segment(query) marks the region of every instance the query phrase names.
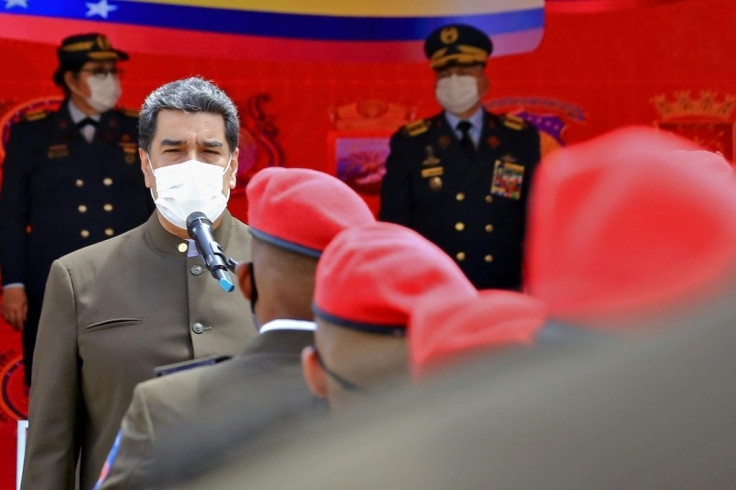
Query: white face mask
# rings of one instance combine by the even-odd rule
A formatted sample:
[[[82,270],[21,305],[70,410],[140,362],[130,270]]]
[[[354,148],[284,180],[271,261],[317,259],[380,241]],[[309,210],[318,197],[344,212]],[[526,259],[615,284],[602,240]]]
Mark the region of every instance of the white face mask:
[[[436,97],[442,107],[451,113],[458,115],[463,113],[475,105],[479,100],[479,96],[476,77],[472,76],[452,74],[453,75],[439,79],[436,85]]]
[[[229,197],[229,188],[227,196],[223,194],[224,174],[228,171],[232,158],[232,153],[227,165],[224,170],[217,165],[204,163],[196,160],[191,160],[181,163],[164,166],[154,170],[151,165],[149,155],[149,165],[155,177],[156,192],[158,197],[154,199],[158,211],[172,224],[181,229],[186,229],[186,220],[190,214],[197,211],[205,214],[210,221],[215,222],[225,210]]]
[[[117,75],[108,74],[103,77],[95,76],[91,76],[87,78],[87,83],[90,89],[91,93],[90,97],[86,98],[87,103],[99,112],[104,112],[112,108],[117,104],[122,92]]]

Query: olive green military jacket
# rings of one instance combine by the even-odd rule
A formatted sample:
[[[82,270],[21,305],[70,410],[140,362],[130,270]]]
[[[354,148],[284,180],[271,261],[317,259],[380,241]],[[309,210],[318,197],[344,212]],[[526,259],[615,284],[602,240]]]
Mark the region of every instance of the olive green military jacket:
[[[81,451],[80,488],[86,490],[94,485],[131,399],[135,384],[154,376],[154,367],[216,354],[234,354],[242,350],[256,334],[248,304],[238,289],[227,294],[208,273],[199,255],[189,257],[187,242],[166,232],[155,212],[146,223],[122,235],[66,255],[53,263],[47,284],[36,349],[29,412],[29,428],[22,486],[24,490],[74,489],[76,463]],[[227,255],[237,260],[250,260],[250,235],[245,225],[226,212],[214,235]]]

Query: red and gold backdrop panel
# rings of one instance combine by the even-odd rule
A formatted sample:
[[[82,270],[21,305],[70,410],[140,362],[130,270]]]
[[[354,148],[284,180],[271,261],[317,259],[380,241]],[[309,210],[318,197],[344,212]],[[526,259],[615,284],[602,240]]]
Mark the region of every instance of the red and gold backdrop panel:
[[[647,1],[626,4],[589,1],[586,9],[547,9],[542,42],[533,52],[491,59],[488,68],[492,87],[485,104],[495,110],[512,111],[540,126],[545,152],[572,142],[584,140],[619,126],[633,124],[654,125],[683,134],[734,160],[733,110],[736,93],[736,65],[731,54],[736,43],[732,0]],[[147,93],[166,81],[197,74],[219,83],[238,103],[245,123],[244,142],[251,144],[241,160],[241,188],[256,169],[270,165],[308,167],[343,175],[347,179],[357,180],[373,209],[377,206],[372,180],[351,174],[356,164],[380,173],[380,144],[401,122],[434,114],[439,110],[433,95],[433,75],[423,61],[334,62],[309,60],[307,48],[286,60],[275,51],[272,60],[265,54],[275,46],[264,38],[257,44],[259,56],[252,58],[221,49],[206,53],[197,36],[191,38],[194,55],[159,53],[155,49],[131,50],[131,60],[125,64],[122,105],[137,109]],[[0,38],[0,115],[27,101],[59,95],[50,78],[56,64],[54,39],[38,42]],[[20,338],[5,324],[0,326],[0,368],[10,370],[17,361]],[[242,192],[233,194],[232,209],[236,215],[244,219],[247,206]],[[14,479],[13,453],[0,466],[0,478]],[[13,425],[0,424],[0,436],[5,442],[13,433]],[[129,41],[111,33],[112,43],[124,49]],[[5,404],[24,410],[24,400],[20,399]],[[86,24],[87,30],[103,30],[103,24]],[[363,147],[356,146],[351,137],[366,138]],[[20,392],[8,385],[8,400]],[[12,407],[3,412],[8,420],[15,417]],[[0,16],[0,36],[8,18]]]

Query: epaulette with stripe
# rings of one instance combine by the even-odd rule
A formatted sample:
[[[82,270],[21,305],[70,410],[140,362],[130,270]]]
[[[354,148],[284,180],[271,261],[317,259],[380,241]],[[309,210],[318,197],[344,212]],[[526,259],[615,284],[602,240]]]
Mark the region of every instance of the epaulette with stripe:
[[[424,119],[421,119],[407,124],[403,128],[403,132],[411,137],[424,133],[428,130],[430,126],[428,121]]]
[[[35,121],[43,119],[49,115],[49,111],[42,109],[30,111],[23,115],[24,120],[29,121]]]
[[[507,127],[514,130],[521,130],[527,127],[527,122],[523,118],[509,114],[504,114],[500,117],[503,124]]]

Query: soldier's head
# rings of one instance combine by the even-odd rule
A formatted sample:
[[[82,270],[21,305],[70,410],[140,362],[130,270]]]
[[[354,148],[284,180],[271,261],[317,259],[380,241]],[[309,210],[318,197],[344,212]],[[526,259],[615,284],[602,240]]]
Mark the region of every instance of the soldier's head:
[[[235,187],[238,162],[238,148],[240,124],[236,106],[224,92],[212,83],[196,77],[192,77],[168,83],[156,89],[145,99],[140,113],[139,126],[139,150],[146,186],[151,189],[162,224],[168,231],[178,236],[186,237],[186,219],[194,211],[203,212],[217,227],[225,209],[230,192]]]
[[[318,327],[315,336],[315,346],[305,348],[302,354],[302,367],[311,391],[318,397],[327,398],[333,408],[340,408],[357,396],[376,394],[398,382],[405,380],[408,374],[406,335],[410,314],[417,303],[428,294],[458,294],[475,295],[476,291],[455,262],[440,249],[417,233],[400,225],[379,222],[343,231],[328,245],[318,264],[313,310]]]
[[[463,366],[468,362],[487,357],[495,352],[512,348],[529,347],[534,343],[537,333],[546,320],[547,309],[543,302],[528,295],[513,291],[501,290],[484,290],[475,295],[462,294],[446,295],[431,295],[418,304],[412,315],[409,328],[411,367],[414,378],[419,379],[445,369]]]
[[[307,169],[268,168],[260,171],[252,178],[247,187],[249,230],[252,236],[252,262],[238,265],[238,274],[241,290],[250,302],[257,326],[275,319],[312,320],[311,304],[313,295],[317,262],[328,243],[342,230],[375,222],[373,215],[363,199],[342,181],[325,173]]]
[[[683,309],[711,295],[736,275],[736,184],[733,171],[722,156],[704,151],[694,143],[667,132],[644,127],[623,128],[550,154],[539,168],[532,191],[525,260],[529,291],[547,302],[554,318],[592,326],[647,325],[650,318],[678,316]]]
[[[427,37],[424,47],[430,66],[435,71],[436,81],[435,88],[438,101],[445,110],[462,118],[469,116],[480,107],[483,96],[487,94],[490,83],[485,71],[487,60],[493,49],[492,42],[486,33],[474,27],[463,24],[452,24],[437,28]]]
[[[75,105],[86,114],[94,114],[106,111],[114,107],[119,99],[121,92],[119,77],[122,71],[117,67],[117,62],[128,60],[129,56],[124,52],[113,48],[109,40],[105,35],[96,33],[68,36],[57,49],[59,65],[53,76],[54,83],[64,91],[66,97],[71,98]]]

